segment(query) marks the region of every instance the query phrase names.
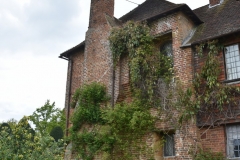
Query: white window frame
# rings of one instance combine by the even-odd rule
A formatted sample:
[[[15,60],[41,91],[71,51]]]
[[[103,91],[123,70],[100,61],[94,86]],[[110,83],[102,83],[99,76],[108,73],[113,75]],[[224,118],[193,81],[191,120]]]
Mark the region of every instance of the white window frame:
[[[233,45],[225,46],[224,49],[224,56],[225,66],[225,70],[226,80],[233,80],[240,79],[240,55],[239,44],[231,44]]]

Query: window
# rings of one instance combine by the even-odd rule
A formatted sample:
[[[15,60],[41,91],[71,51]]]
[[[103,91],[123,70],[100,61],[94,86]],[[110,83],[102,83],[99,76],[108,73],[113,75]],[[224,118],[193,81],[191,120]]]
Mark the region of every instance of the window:
[[[227,80],[232,80],[240,78],[240,58],[239,45],[237,44],[236,44],[229,46],[225,47],[225,60],[226,74]]]
[[[161,45],[160,52],[166,56],[171,57],[173,57],[172,42],[173,41],[169,41],[165,42],[162,46]]]
[[[239,158],[240,156],[240,124],[236,125],[231,125],[226,127],[227,139],[227,157],[230,158]]]
[[[164,144],[164,157],[173,156],[175,156],[175,147],[174,143],[175,145],[174,138],[174,134],[168,134],[164,136],[165,141]]]

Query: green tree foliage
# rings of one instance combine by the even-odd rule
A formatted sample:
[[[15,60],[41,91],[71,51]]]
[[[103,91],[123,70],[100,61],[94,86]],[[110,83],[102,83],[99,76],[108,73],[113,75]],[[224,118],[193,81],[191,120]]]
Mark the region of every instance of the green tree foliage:
[[[4,130],[9,134],[13,133],[12,132],[10,125],[7,123],[2,123],[0,126],[0,132]]]
[[[0,123],[1,126],[2,123],[6,123],[12,128],[14,128],[17,124],[18,123],[17,120],[16,120],[13,118],[10,119],[6,121],[2,121],[4,122]]]
[[[50,136],[52,136],[55,140],[56,141],[60,140],[58,139],[63,139],[64,135],[63,129],[59,126],[54,127],[51,131],[50,134]]]
[[[59,108],[55,108],[55,104],[53,101],[52,105],[48,99],[47,102],[41,107],[36,109],[30,117],[31,122],[32,121],[36,128],[34,129],[42,135],[49,135],[52,129],[56,126],[61,126],[62,129],[65,129],[65,124],[66,118],[65,120],[64,110],[60,110]]]
[[[61,160],[63,156],[63,154],[62,156],[64,150],[63,145],[63,141],[55,142],[53,138],[52,137],[47,135],[43,137],[41,135],[37,134],[34,133],[28,122],[28,117],[23,117],[13,129],[12,127],[12,133],[10,134],[5,130],[4,129],[0,131],[0,159],[3,160]]]

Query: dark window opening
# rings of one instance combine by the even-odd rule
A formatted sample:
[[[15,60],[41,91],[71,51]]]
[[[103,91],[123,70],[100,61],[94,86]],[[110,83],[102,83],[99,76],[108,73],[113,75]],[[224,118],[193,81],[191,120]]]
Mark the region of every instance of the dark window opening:
[[[165,141],[164,144],[164,156],[166,157],[171,156],[175,156],[175,147],[174,143],[175,145],[174,138],[174,134],[168,134],[164,136]]]
[[[160,48],[160,52],[166,56],[170,57],[174,57],[173,56],[172,41],[168,41],[164,43]]]

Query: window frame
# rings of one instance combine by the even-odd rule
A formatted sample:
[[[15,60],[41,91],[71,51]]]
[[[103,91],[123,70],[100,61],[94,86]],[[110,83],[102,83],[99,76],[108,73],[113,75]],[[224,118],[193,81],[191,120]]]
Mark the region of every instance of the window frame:
[[[240,132],[238,132],[238,130],[240,131],[240,123],[235,123],[237,124],[232,124],[226,125],[225,129],[226,135],[226,153],[227,159],[237,160],[237,159],[239,160],[240,158],[240,143],[238,146],[238,157],[235,157],[235,153],[234,140],[236,140],[240,141]],[[231,127],[235,127],[236,129],[236,133],[237,139],[234,139],[233,135],[234,133],[233,131],[230,133],[229,129]],[[234,157],[230,157],[231,151],[228,150],[231,148],[233,149],[232,153],[234,156]],[[231,146],[231,141],[233,141],[233,146]],[[231,137],[231,140],[230,137],[229,139],[230,135],[231,134],[232,134]]]
[[[175,145],[176,144],[175,141],[175,133],[170,133],[162,135],[164,136],[165,143],[164,141],[163,148],[163,157],[167,157],[165,158],[170,157],[175,157],[176,156],[176,152]],[[168,136],[174,139],[172,140],[173,144],[173,149],[172,147],[173,152],[172,155],[166,155],[165,152],[165,148],[166,144],[165,146],[166,141],[165,137]]]
[[[160,46],[159,49],[161,54],[164,54],[165,56],[173,58],[173,40],[171,39],[167,39],[169,40],[165,40]],[[171,45],[171,53],[169,56],[168,51],[165,50],[167,49],[163,49],[169,46],[167,45]]]
[[[228,47],[236,45],[238,45],[239,56],[240,54],[240,43],[230,43],[232,44],[225,45],[223,49],[223,54],[224,64],[224,68],[225,78],[224,82],[227,83],[235,82],[240,81],[240,77],[235,79],[228,79],[228,73],[227,68],[226,57],[225,48]],[[239,61],[240,63],[240,58]],[[239,72],[240,74],[240,71]]]

